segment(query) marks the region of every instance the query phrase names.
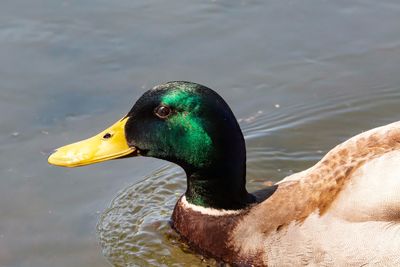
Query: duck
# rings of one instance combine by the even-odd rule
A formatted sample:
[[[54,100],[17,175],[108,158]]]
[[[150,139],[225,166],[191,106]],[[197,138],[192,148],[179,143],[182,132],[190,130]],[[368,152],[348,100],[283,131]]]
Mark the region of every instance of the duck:
[[[125,116],[107,129],[88,139],[58,148],[48,159],[49,164],[66,167],[77,167],[113,159],[128,158],[140,156],[157,158],[179,165],[185,172],[187,179],[186,191],[177,201],[171,217],[171,226],[194,250],[203,255],[234,266],[362,266],[367,265],[400,266],[400,121],[364,132],[349,139],[331,150],[318,162],[310,168],[287,177],[275,184],[251,193],[246,190],[246,154],[245,141],[239,125],[231,109],[221,96],[207,86],[185,81],[173,81],[156,86],[143,94]]]

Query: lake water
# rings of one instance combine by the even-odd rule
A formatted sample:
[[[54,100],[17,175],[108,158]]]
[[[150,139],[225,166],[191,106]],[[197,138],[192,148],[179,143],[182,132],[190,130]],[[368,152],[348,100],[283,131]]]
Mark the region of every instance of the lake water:
[[[248,187],[250,191],[311,166],[335,145],[362,131],[400,119],[400,2],[393,0],[336,1],[306,0],[252,1],[246,0],[183,1],[73,0],[2,0],[0,13],[0,267],[33,267],[110,266],[110,262],[117,266],[195,266],[216,264],[192,253],[169,228],[168,219],[176,200],[184,190],[184,176],[180,168],[148,157],[115,161],[74,169],[57,168],[47,164],[47,156],[53,148],[93,135],[124,115],[143,92],[157,84],[172,80],[188,80],[204,84],[218,91],[230,105],[239,120],[246,138],[248,158]]]

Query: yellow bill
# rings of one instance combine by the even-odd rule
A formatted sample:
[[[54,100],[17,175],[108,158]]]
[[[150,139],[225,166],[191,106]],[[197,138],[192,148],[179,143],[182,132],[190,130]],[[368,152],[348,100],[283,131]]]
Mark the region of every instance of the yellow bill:
[[[48,159],[49,164],[66,167],[74,167],[81,166],[118,158],[134,153],[136,151],[135,147],[129,147],[125,135],[125,125],[128,119],[127,116],[102,132],[88,139],[58,148]]]

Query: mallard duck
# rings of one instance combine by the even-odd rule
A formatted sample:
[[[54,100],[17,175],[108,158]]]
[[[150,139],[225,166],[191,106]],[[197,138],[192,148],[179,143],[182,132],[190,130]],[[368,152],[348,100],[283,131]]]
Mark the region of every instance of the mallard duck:
[[[400,121],[362,133],[335,147],[314,166],[302,172],[290,176],[274,185],[253,193],[248,193],[245,186],[246,160],[245,141],[235,116],[223,99],[214,91],[204,86],[189,82],[170,82],[155,87],[140,97],[128,114],[109,128],[92,138],[59,148],[48,159],[50,164],[69,167],[75,167],[113,159],[140,156],[154,157],[172,162],[182,167],[187,177],[187,189],[177,202],[171,218],[173,228],[198,252],[227,263],[246,266],[268,266],[330,265],[341,266],[382,265],[400,266],[400,140]]]

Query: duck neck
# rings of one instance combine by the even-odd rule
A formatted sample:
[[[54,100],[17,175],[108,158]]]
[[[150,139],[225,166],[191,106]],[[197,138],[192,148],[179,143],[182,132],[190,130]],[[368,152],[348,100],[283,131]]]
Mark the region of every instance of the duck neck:
[[[232,210],[242,209],[251,203],[255,203],[255,198],[247,192],[245,185],[246,185],[245,172],[246,174],[245,152],[237,154],[229,153],[224,153],[225,156],[212,164],[212,166],[207,168],[189,171],[186,170],[187,178],[187,190],[185,194],[187,201],[192,204],[208,208]]]

